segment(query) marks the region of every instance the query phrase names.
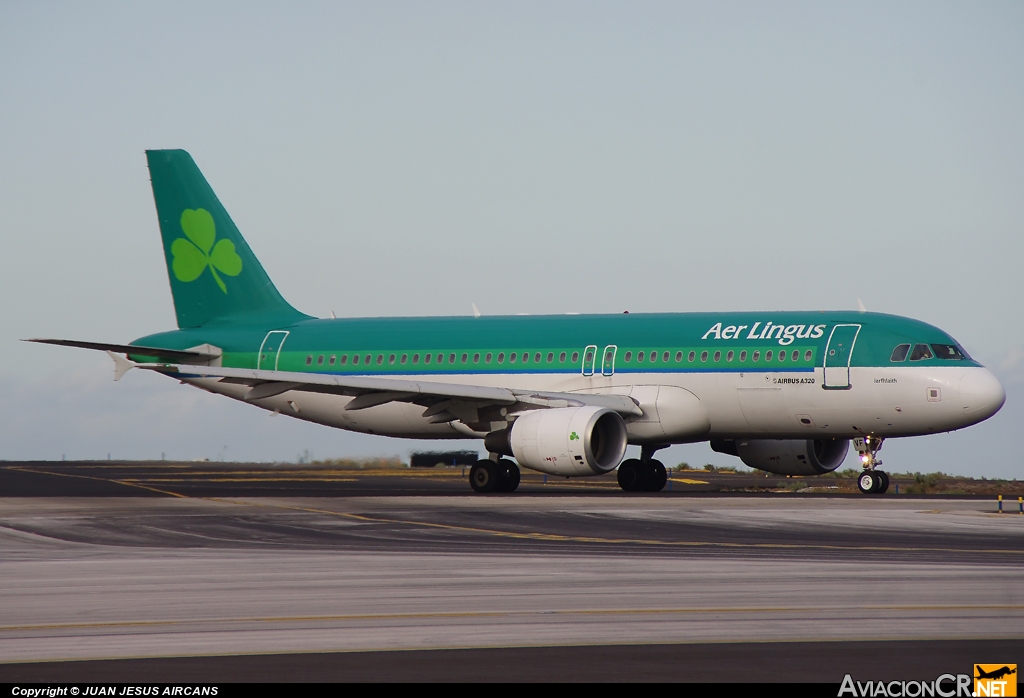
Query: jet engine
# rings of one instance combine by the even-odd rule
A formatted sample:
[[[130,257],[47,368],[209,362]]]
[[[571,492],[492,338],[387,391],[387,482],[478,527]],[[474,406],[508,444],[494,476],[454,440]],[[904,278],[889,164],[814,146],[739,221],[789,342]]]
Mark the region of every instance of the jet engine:
[[[785,475],[818,475],[834,471],[842,464],[849,450],[850,441],[845,439],[777,440],[767,439],[711,440],[712,449],[719,452],[738,456],[748,466],[776,474]]]
[[[540,472],[567,477],[604,474],[616,468],[624,456],[627,444],[627,431],[624,421],[618,413],[606,408],[591,406],[531,410],[518,417],[509,429],[490,433],[484,441],[488,451],[514,455],[520,465]]]

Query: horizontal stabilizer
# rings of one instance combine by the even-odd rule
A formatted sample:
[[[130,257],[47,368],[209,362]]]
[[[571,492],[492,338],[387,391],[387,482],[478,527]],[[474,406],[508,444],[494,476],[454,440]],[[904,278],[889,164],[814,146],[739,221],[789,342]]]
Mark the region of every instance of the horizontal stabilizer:
[[[209,361],[217,359],[221,355],[206,352],[125,345],[80,341],[76,340],[48,339],[32,338],[23,341],[104,351],[168,359],[174,362],[203,361]]]

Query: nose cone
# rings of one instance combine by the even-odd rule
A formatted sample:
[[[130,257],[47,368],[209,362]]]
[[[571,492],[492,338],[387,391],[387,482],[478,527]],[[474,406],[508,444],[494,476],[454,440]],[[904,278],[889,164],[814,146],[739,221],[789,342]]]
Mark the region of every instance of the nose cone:
[[[961,380],[960,393],[965,415],[974,423],[982,421],[993,415],[1001,408],[1005,401],[1005,390],[996,377],[988,370],[984,368],[970,369]]]

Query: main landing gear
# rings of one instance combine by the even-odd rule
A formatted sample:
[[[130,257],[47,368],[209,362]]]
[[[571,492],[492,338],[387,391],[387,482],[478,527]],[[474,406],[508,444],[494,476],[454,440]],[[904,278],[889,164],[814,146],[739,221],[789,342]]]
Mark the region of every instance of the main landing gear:
[[[520,471],[517,465],[508,459],[501,459],[495,462],[491,460],[481,460],[472,466],[470,473],[470,483],[474,491],[481,493],[510,493],[515,491],[520,483]]]
[[[858,479],[858,489],[864,494],[881,494],[887,491],[889,484],[889,478],[888,474],[876,468],[883,464],[876,456],[877,452],[881,449],[883,441],[881,437],[868,436],[854,439],[854,446],[858,452],[864,469]]]
[[[659,492],[664,488],[667,482],[667,472],[664,464],[653,458],[655,451],[664,447],[654,446],[642,446],[640,459],[627,459],[619,465],[617,473],[618,484],[625,492]]]

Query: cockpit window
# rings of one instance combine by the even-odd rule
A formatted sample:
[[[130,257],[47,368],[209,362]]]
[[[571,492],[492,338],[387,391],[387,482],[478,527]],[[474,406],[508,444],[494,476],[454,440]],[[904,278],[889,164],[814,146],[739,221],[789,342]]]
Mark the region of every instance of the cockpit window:
[[[905,361],[910,349],[910,344],[899,344],[893,351],[890,360],[892,362],[901,362]]]
[[[965,360],[965,356],[957,345],[933,344],[931,346],[934,351],[937,358],[948,360]]]
[[[917,361],[934,358],[931,350],[927,344],[916,344],[910,357],[910,361]]]

